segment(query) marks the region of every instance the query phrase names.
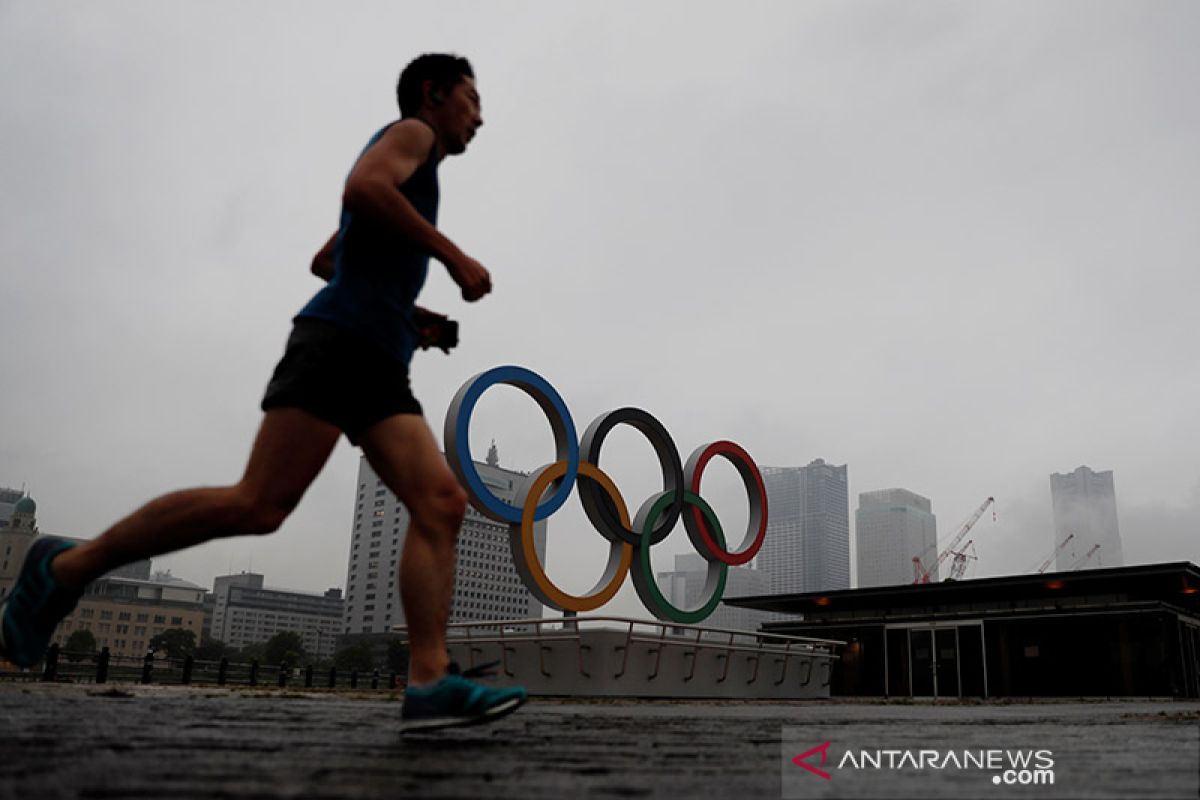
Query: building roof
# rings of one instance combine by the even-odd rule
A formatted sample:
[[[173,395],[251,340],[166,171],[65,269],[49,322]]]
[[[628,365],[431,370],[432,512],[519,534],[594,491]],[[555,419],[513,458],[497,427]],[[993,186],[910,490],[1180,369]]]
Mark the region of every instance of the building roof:
[[[167,573],[158,572],[153,574],[149,579],[136,578],[110,574],[105,576],[103,580],[122,583],[149,586],[161,586],[199,591],[204,592],[205,588],[188,581],[181,579]]]
[[[822,592],[725,598],[726,605],[801,615],[806,620],[816,620],[858,612],[885,611],[889,614],[944,605],[976,604],[981,607],[999,608],[1015,601],[1042,599],[1052,603],[1063,598],[1122,594],[1132,599],[1164,602],[1200,613],[1200,567],[1189,562],[1168,563],[1038,574],[1030,574],[922,584],[913,584]]]

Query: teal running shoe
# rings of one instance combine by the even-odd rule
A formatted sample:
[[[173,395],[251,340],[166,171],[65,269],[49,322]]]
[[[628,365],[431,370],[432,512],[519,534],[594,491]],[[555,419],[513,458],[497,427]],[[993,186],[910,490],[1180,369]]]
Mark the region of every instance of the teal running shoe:
[[[43,537],[36,540],[30,548],[12,590],[0,608],[0,654],[20,667],[30,667],[42,660],[54,631],[60,621],[73,610],[82,594],[81,590],[65,587],[58,583],[50,569],[50,563],[56,556],[76,545],[71,542],[50,537]]]
[[[489,722],[510,714],[527,701],[527,692],[523,687],[489,688],[469,679],[480,674],[481,667],[460,673],[456,665],[452,663],[448,674],[435,684],[425,687],[410,687],[405,691],[401,717],[401,733],[417,732]]]

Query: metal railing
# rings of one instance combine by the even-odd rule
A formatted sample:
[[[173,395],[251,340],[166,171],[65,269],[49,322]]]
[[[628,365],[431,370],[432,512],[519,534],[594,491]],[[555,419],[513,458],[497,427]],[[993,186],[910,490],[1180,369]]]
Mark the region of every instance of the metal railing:
[[[217,661],[196,659],[189,655],[181,659],[163,658],[150,651],[144,657],[113,655],[107,646],[100,651],[68,651],[53,643],[48,649],[40,670],[0,670],[0,680],[97,683],[132,683],[170,685],[202,684],[224,686],[318,688],[364,690],[395,690],[404,684],[396,672],[340,670],[335,667],[317,669],[312,663],[301,667],[289,664],[270,665],[254,660],[248,662],[232,662],[227,657]]]
[[[691,672],[684,677],[684,682],[692,679],[700,650],[713,650],[725,656],[724,673],[717,681],[724,682],[733,653],[747,653],[754,661],[754,678],[762,656],[769,656],[782,665],[782,672],[775,685],[782,684],[786,677],[789,663],[793,657],[804,657],[810,674],[804,683],[810,679],[813,661],[833,661],[839,658],[838,651],[845,643],[839,640],[826,639],[647,620],[613,616],[584,616],[576,617],[534,618],[451,623],[448,627],[448,644],[466,644],[470,668],[475,666],[476,644],[500,645],[500,668],[507,677],[515,676],[509,666],[510,644],[531,643],[539,645],[540,670],[543,676],[550,677],[543,660],[551,642],[574,642],[577,650],[578,668],[581,675],[589,677],[583,654],[591,648],[583,642],[581,626],[625,632],[621,666],[612,678],[620,678],[628,667],[628,660],[634,643],[655,645],[656,660],[650,678],[657,676],[663,653],[669,646],[687,648],[686,657],[691,657]],[[395,631],[405,635],[407,628],[400,625]]]

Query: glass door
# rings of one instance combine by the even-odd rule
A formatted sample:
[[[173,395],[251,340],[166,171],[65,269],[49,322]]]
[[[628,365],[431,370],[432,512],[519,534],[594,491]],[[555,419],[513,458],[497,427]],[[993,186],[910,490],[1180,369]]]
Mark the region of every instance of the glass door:
[[[936,697],[960,697],[958,645],[958,628],[943,628],[933,631],[935,651],[934,660],[934,692]]]
[[[933,629],[909,629],[909,643],[911,686],[911,692],[913,697],[936,697],[936,682],[935,675],[936,663],[933,646]]]

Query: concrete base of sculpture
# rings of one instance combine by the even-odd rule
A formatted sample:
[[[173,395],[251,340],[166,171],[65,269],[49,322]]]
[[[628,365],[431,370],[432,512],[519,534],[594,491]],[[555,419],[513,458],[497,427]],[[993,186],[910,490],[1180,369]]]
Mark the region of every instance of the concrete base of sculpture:
[[[828,697],[831,671],[842,642],[643,621],[616,617],[580,617],[572,619],[534,619],[452,624],[447,642],[451,657],[464,669],[495,661],[495,685],[524,685],[532,695],[656,698],[811,699]]]

